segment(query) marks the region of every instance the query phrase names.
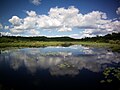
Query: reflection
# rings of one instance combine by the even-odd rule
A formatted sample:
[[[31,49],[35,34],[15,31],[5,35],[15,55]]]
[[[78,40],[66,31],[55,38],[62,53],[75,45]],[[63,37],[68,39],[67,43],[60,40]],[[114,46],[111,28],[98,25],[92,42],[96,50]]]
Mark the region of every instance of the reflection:
[[[51,75],[57,75],[55,76],[60,75],[72,75],[73,76],[79,74],[79,69],[70,63],[69,62],[65,62],[63,63],[57,65],[57,66],[50,68],[50,71]]]
[[[102,48],[82,47],[84,46],[78,45],[72,45],[74,46],[66,47],[55,47],[37,48],[27,48],[12,50],[6,51],[2,51],[0,55],[0,63],[3,62],[9,64],[10,68],[11,68],[16,71],[17,70],[21,68],[21,67],[25,67],[31,74],[36,73],[38,70],[43,69],[48,69],[51,75],[71,75],[73,76],[79,74],[80,70],[84,69],[82,68],[89,70],[93,72],[99,72],[101,71],[109,65],[111,65],[114,63],[120,63],[120,54],[116,52],[108,51]]]

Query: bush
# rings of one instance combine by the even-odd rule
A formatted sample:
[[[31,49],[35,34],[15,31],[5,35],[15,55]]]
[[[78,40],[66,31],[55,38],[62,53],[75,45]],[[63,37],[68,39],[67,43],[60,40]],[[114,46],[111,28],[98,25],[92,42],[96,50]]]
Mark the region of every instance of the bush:
[[[112,44],[120,44],[120,40],[109,40],[109,43]]]

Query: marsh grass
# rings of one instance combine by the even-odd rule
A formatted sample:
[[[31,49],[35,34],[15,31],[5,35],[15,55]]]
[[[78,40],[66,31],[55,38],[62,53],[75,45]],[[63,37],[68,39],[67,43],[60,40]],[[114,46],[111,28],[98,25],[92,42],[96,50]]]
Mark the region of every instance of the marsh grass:
[[[18,48],[25,47],[40,47],[55,46],[61,46],[66,47],[72,45],[81,45],[91,47],[96,47],[109,48],[113,50],[113,51],[117,51],[120,52],[120,45],[118,44],[104,43],[89,42],[77,42],[79,41],[75,42],[67,42],[69,41],[64,42],[50,41],[51,42],[46,41],[48,42],[40,41],[30,41],[32,42],[28,41],[29,42],[25,41],[21,41],[19,42],[11,42],[5,43],[7,42],[1,43],[0,44],[0,48],[16,47]]]
[[[105,43],[101,43],[91,42],[80,42],[81,45],[85,46],[94,47],[107,48],[113,50],[111,51],[115,51],[120,52],[120,45],[118,44]]]

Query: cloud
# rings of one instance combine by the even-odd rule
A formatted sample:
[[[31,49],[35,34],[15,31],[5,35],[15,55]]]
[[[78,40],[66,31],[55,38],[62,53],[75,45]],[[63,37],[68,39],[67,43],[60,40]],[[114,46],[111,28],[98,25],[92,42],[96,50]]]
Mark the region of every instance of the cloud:
[[[61,27],[62,24],[61,23],[57,18],[52,18],[48,16],[44,15],[40,15],[38,18],[37,23],[39,28],[46,29],[52,29]]]
[[[9,29],[9,26],[4,26],[4,29],[7,30]]]
[[[70,36],[68,37],[76,38],[80,38],[82,36],[79,34],[72,34],[67,36]]]
[[[118,7],[118,9],[116,11],[117,14],[120,15],[120,7]]]
[[[31,29],[29,32],[29,34],[34,35],[39,35],[40,34],[39,31],[34,30],[36,29]]]
[[[1,35],[7,36],[11,36],[13,35],[9,32],[1,32],[0,31]]]
[[[120,21],[116,20],[117,21],[112,21],[108,23],[98,26],[98,28],[87,28],[81,33],[83,34],[78,36],[81,36],[79,38],[91,37],[95,37],[96,35],[103,36],[107,34],[116,33],[120,32]]]
[[[83,33],[80,38],[91,37],[95,37],[97,35],[102,36],[107,34],[107,31],[106,30],[96,29],[85,29],[83,32]]]
[[[12,16],[11,20],[10,18],[9,21],[9,22],[13,24],[14,26],[18,26],[22,24],[22,19],[21,19],[17,16]]]
[[[59,32],[63,32],[68,31],[72,31],[72,28],[64,26],[57,31]]]
[[[26,11],[26,12],[29,16],[34,17],[37,15],[35,11]]]
[[[37,29],[36,23],[37,19],[37,16],[35,15],[37,15],[35,11],[29,11],[31,12],[27,11],[26,12],[28,16],[22,19],[21,19],[17,16],[13,16],[10,20],[9,18],[9,22],[13,25],[10,27],[10,31],[13,33],[19,33],[28,32],[34,29]]]
[[[21,30],[22,28],[27,29],[35,29],[37,26],[37,22],[36,24],[37,18],[38,17],[29,17],[29,16],[23,19],[23,21],[24,21],[22,25],[21,26]]]
[[[3,29],[3,26],[0,22],[0,30]]]
[[[109,22],[109,20],[106,20],[107,18],[106,14],[102,12],[97,11],[93,11],[87,14],[81,16],[83,17],[79,18],[78,16],[79,20],[78,25],[79,28],[84,28],[82,27],[87,28],[97,28],[99,24],[100,25],[105,24]]]
[[[31,0],[31,4],[32,3],[37,6],[41,4],[41,0]]]
[[[82,36],[78,35],[73,37],[78,37],[76,36],[83,37],[92,37],[98,35],[103,35],[114,32],[120,32],[119,27],[120,29],[120,21],[116,20],[118,19],[113,20],[107,19],[107,17],[106,13],[99,11],[93,11],[89,13],[85,14],[80,13],[79,9],[78,9],[73,6],[71,6],[67,8],[57,8],[59,7],[52,8],[49,10],[48,15],[40,15],[38,14],[34,11],[26,11],[27,15],[25,18],[19,18],[18,16],[14,16],[8,21],[12,24],[9,28],[12,34],[13,33],[28,33],[32,32],[33,34],[37,35],[39,34],[41,30],[48,30],[50,31],[55,30],[59,33],[62,32],[66,32],[73,31],[75,27],[76,28],[79,30],[85,30],[82,32]]]

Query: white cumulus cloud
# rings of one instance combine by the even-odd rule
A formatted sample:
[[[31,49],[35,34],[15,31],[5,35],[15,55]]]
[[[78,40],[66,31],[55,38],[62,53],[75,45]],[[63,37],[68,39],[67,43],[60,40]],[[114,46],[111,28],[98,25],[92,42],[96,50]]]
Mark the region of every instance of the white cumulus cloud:
[[[35,11],[26,11],[26,12],[29,16],[34,17],[37,15]]]
[[[11,20],[10,18],[9,21],[9,22],[13,24],[14,26],[18,26],[22,24],[22,19],[21,19],[17,16],[12,16]]]
[[[3,29],[3,26],[0,22],[0,29]]]
[[[114,32],[120,32],[119,27],[120,29],[120,21],[116,20],[118,19],[112,20],[107,19],[107,17],[106,13],[99,11],[93,11],[89,13],[85,14],[80,13],[79,9],[78,9],[73,6],[71,6],[67,8],[61,7],[63,8],[54,7],[56,8],[51,8],[48,13],[48,15],[40,15],[38,14],[34,11],[26,11],[27,15],[24,19],[23,17],[22,19],[17,16],[13,16],[9,21],[12,25],[9,27],[11,32],[14,33],[19,33],[30,32],[34,34],[39,34],[40,32],[40,30],[56,30],[60,33],[61,32],[66,32],[75,30],[72,28],[77,28],[79,30],[83,29],[85,30],[81,33],[84,34],[80,37],[90,37],[98,35],[103,35]],[[73,37],[76,37],[80,35],[77,35]]]
[[[1,32],[0,31],[1,35],[7,36],[11,36],[13,35],[9,32]]]
[[[40,15],[37,21],[38,26],[43,29],[48,29],[59,28],[61,26],[61,22],[56,18],[52,18],[48,16],[44,15]]]
[[[116,11],[117,14],[120,15],[120,7],[118,7],[118,9]]]
[[[35,5],[40,5],[41,4],[41,0],[31,0],[31,4],[32,3]]]
[[[34,35],[39,35],[40,33],[41,32],[34,30],[36,29],[31,29],[29,32],[29,34]]]
[[[4,29],[7,30],[9,29],[9,26],[4,26]]]

